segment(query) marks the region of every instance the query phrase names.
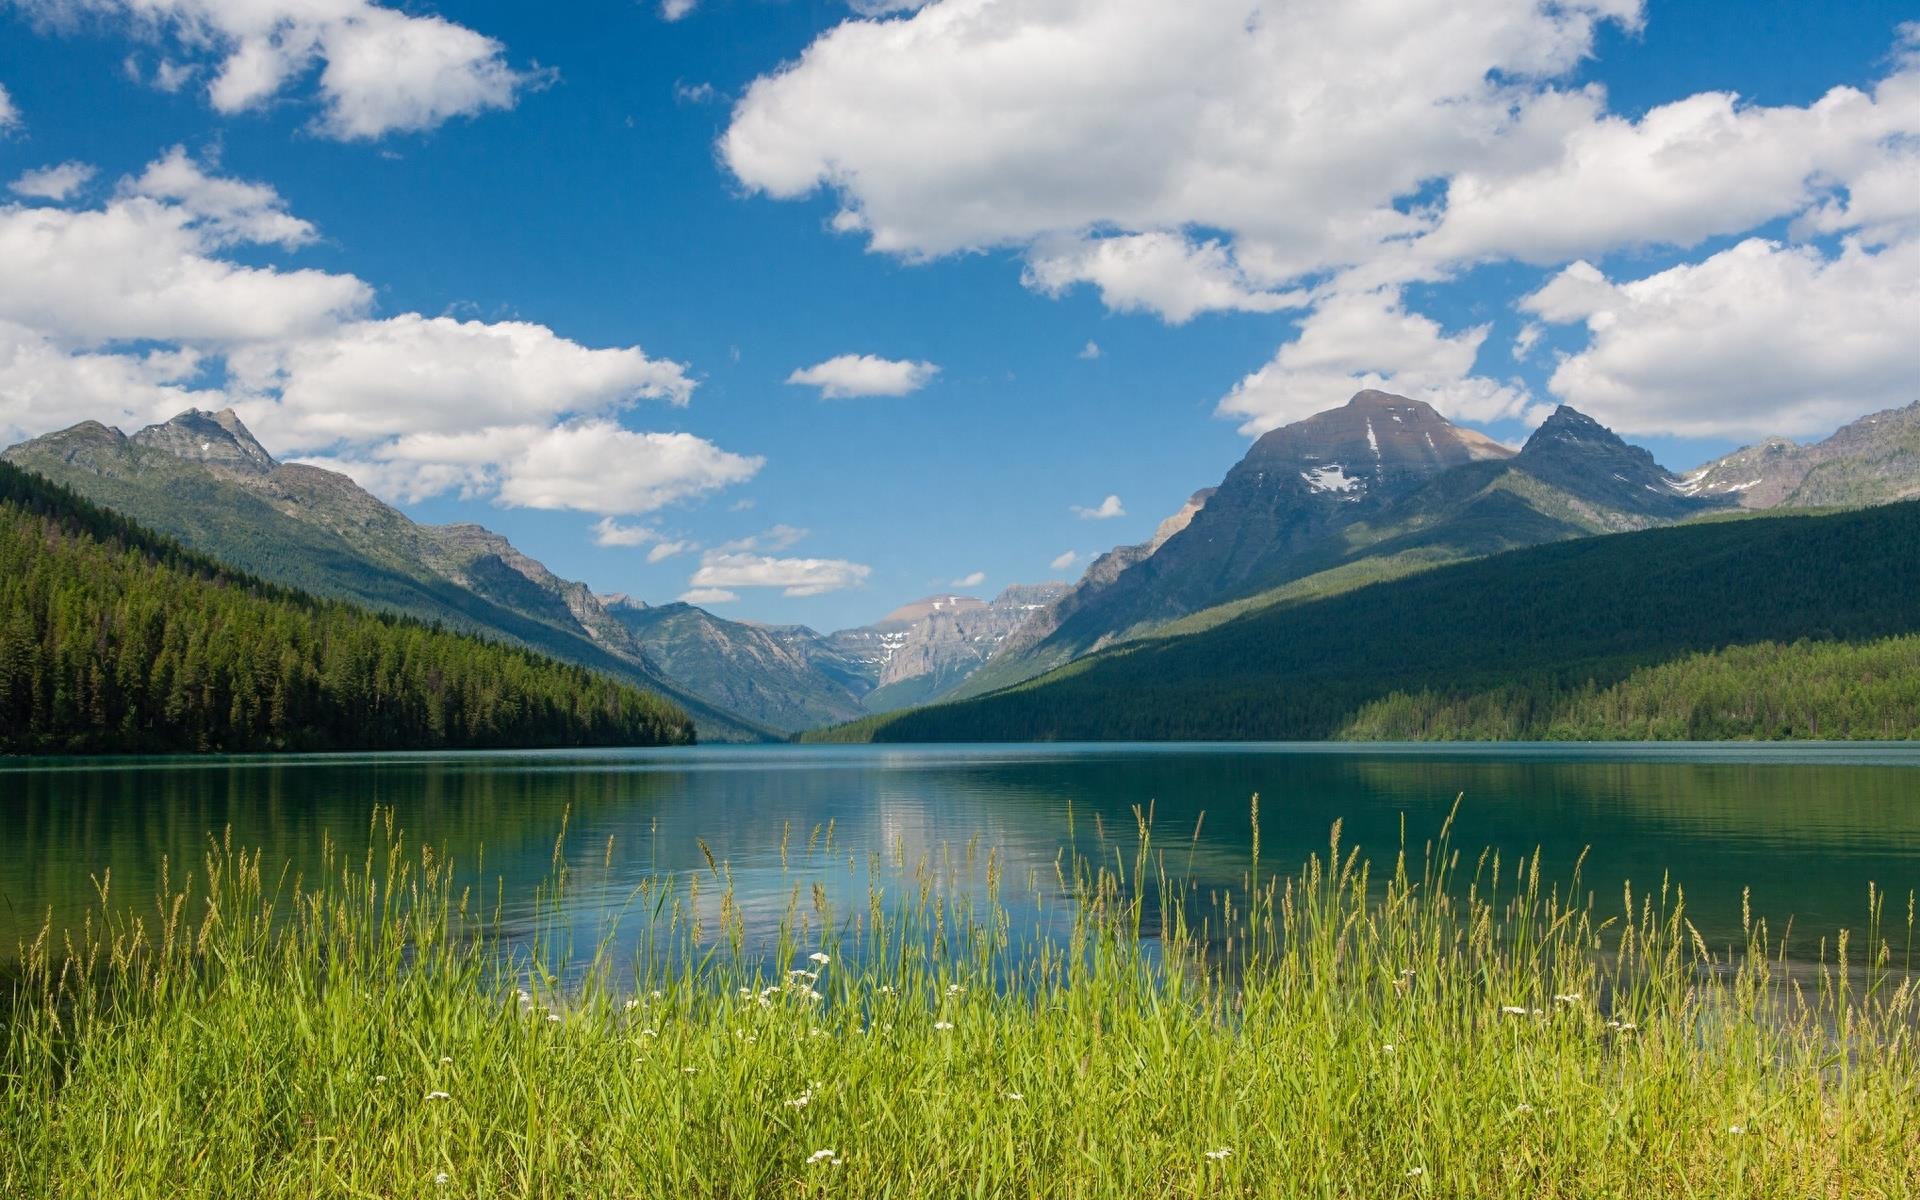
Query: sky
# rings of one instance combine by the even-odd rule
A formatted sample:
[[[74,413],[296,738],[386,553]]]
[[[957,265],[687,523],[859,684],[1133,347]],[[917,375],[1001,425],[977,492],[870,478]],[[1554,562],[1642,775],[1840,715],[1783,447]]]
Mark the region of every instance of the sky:
[[[1147,535],[1195,489],[1216,483],[1258,433],[1383,386],[1517,446],[1557,403],[1572,403],[1681,470],[1771,433],[1817,439],[1853,417],[1920,399],[1920,29],[1907,3],[1470,0],[659,0],[550,5],[352,0],[0,0],[0,443],[95,419],[130,430],[187,408],[235,408],[276,456],[339,468],[420,521],[485,523],[564,576],[657,603],[685,597],[734,618],[846,628],[927,593],[1075,577],[1093,555]]]

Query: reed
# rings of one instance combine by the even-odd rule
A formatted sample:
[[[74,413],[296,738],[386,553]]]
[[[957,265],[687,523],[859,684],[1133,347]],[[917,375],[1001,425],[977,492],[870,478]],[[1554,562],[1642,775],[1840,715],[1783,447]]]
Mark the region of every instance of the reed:
[[[1377,866],[1339,838],[1290,873],[1253,860],[1234,891],[1201,895],[1176,871],[1190,845],[1160,846],[1148,816],[1101,852],[1010,882],[996,853],[978,846],[850,858],[827,830],[781,851],[793,887],[784,915],[761,928],[742,911],[727,862],[641,884],[621,920],[574,953],[564,933],[578,870],[558,854],[533,928],[503,919],[499,891],[471,890],[485,874],[410,843],[381,812],[363,849],[329,848],[321,876],[295,880],[220,838],[193,871],[130,905],[103,878],[94,917],[21,948],[0,1045],[0,1193],[25,1196],[1142,1197],[1148,1196],[1905,1197],[1920,1179],[1920,1055],[1913,896],[1869,895],[1864,929],[1796,964],[1755,917],[1743,946],[1714,949],[1693,930],[1678,886],[1595,898],[1539,861],[1460,856],[1441,833]],[[1058,898],[1034,928],[1017,927],[1000,897],[1015,887]]]

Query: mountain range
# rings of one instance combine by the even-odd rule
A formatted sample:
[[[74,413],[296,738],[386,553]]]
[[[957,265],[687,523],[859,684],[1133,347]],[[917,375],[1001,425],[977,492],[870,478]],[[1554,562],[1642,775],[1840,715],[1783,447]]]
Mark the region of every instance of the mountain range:
[[[92,421],[9,448],[0,459],[40,474],[222,562],[280,584],[524,645],[659,692],[689,710],[704,740],[764,740],[938,697],[984,662],[1013,628],[1067,591],[1064,582],[1011,587],[990,601],[959,595],[934,596],[902,607],[872,625],[823,635],[805,627],[734,622],[686,604],[651,606],[627,596],[595,594],[586,584],[561,578],[496,533],[474,524],[423,525],[374,497],[345,475],[312,466],[275,461],[233,411],[189,411],[129,435]]]
[[[1920,493],[1920,405],[1865,417],[1810,447],[1770,438],[1680,477],[1588,416],[1562,405],[1516,451],[1451,423],[1424,402],[1366,389],[1341,406],[1263,435],[1217,487],[1198,493],[1148,541],[1098,560],[1069,593],[1007,638],[1000,652],[947,698],[984,695],[1134,637],[1195,632],[1275,604],[1301,601],[1519,547],[1671,524],[1718,512],[1767,507],[1880,503]]]
[[[233,412],[187,412],[129,435],[91,421],[18,445],[0,455],[223,562],[278,583],[516,643],[659,692],[688,709],[705,740],[760,740],[931,703],[982,696],[1139,637],[1177,638],[1275,607],[1304,604],[1358,588],[1513,549],[1757,509],[1872,504],[1920,494],[1920,404],[1864,418],[1809,446],[1774,437],[1678,476],[1582,413],[1560,407],[1517,450],[1451,423],[1425,402],[1367,389],[1343,405],[1262,435],[1217,486],[1199,489],[1145,541],[1099,555],[1077,582],[1016,585],[989,599],[947,593],[908,603],[869,625],[831,632],[730,620],[683,602],[656,606],[562,578],[481,525],[419,525],[339,473],[273,459]]]

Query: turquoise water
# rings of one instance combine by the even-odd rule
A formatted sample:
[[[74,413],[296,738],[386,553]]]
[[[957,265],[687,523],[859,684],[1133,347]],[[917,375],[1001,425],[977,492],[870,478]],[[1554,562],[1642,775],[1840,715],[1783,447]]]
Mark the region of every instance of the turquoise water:
[[[596,928],[647,876],[706,869],[700,842],[731,867],[737,896],[750,921],[770,926],[808,873],[856,892],[849,870],[873,851],[913,859],[999,850],[1017,917],[1030,883],[1044,891],[1062,850],[1131,859],[1135,805],[1150,809],[1167,868],[1207,888],[1233,888],[1248,866],[1250,795],[1260,792],[1264,871],[1288,871],[1326,844],[1332,823],[1343,822],[1343,842],[1387,865],[1404,839],[1417,854],[1462,796],[1454,842],[1472,860],[1486,846],[1512,859],[1541,849],[1547,879],[1565,884],[1583,850],[1582,888],[1615,912],[1625,880],[1644,891],[1668,877],[1684,886],[1697,927],[1717,946],[1738,940],[1742,887],[1776,933],[1792,922],[1792,953],[1812,958],[1820,937],[1865,926],[1869,882],[1889,893],[1888,924],[1904,927],[1908,893],[1920,886],[1920,745],[1604,746],[1098,745],[936,747],[757,747],[619,751],[0,762],[0,954],[42,926],[76,921],[96,899],[92,880],[110,871],[118,900],[150,905],[163,858],[178,877],[199,861],[211,835],[231,826],[236,845],[264,847],[268,860],[311,866],[325,834],[348,847],[364,847],[374,806],[391,806],[401,829],[454,855],[471,876],[504,880],[507,916],[524,919],[535,886],[547,878],[565,818],[564,856],[580,866],[569,907],[580,930]],[[783,838],[795,873],[781,868]]]

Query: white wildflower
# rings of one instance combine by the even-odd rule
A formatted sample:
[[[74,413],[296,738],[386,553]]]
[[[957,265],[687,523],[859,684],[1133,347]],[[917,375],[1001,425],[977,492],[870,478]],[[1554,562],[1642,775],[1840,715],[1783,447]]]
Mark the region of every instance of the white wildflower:
[[[449,1174],[445,1172],[440,1172],[435,1175],[433,1182],[439,1186],[444,1186],[449,1182],[450,1178]]]
[[[1525,1103],[1520,1103],[1513,1111],[1518,1114],[1531,1114],[1534,1110],[1532,1105]]]
[[[1556,1004],[1563,1004],[1567,1005],[1576,1004],[1580,1002],[1582,998],[1581,993],[1573,993],[1557,994],[1552,998]]]
[[[820,965],[826,965],[831,961],[829,956],[821,952],[815,952],[809,955],[809,960]]]
[[[450,1094],[444,1091],[429,1091],[425,1098],[429,1102],[446,1101],[450,1101],[451,1097]]]
[[[797,1109],[805,1108],[811,1101],[814,1095],[810,1086],[798,1096],[787,1100],[783,1102],[786,1107]]]
[[[1734,1135],[1739,1135],[1745,1133],[1745,1127],[1742,1125],[1732,1125],[1728,1127],[1728,1133]]]
[[[1396,1053],[1396,1046],[1392,1043],[1385,1043],[1382,1047],[1384,1053],[1391,1054]]]
[[[377,1084],[386,1082],[389,1077],[383,1074],[380,1074],[375,1076],[373,1081]]]
[[[1424,1167],[1417,1166],[1405,1171],[1406,1178],[1417,1178],[1423,1176],[1425,1173]]]
[[[1215,1161],[1223,1161],[1232,1155],[1232,1149],[1228,1147],[1223,1147],[1205,1151],[1205,1157],[1210,1160]]]
[[[1522,1006],[1515,1006],[1509,1005],[1502,1007],[1501,1012],[1506,1015],[1510,1015],[1523,1016],[1528,1015],[1528,1009]]]
[[[955,1027],[952,1022],[944,1021],[936,1021],[932,1027],[937,1031],[946,1031],[951,1030]]]
[[[549,1012],[546,1016],[546,1020],[550,1023],[557,1023],[561,1021],[562,1017],[556,1013]]]
[[[630,998],[624,1002],[622,1008],[624,1012],[632,1012],[641,1006],[641,1001],[637,998]]]
[[[697,1074],[699,1069],[696,1067],[689,1066],[681,1068],[682,1073],[691,1075],[693,1074]]]
[[[446,1066],[452,1065],[454,1060],[449,1056],[442,1055],[439,1061],[441,1065]]]
[[[821,1149],[814,1152],[806,1159],[807,1165],[816,1165],[823,1162],[836,1166],[840,1165],[843,1160],[833,1149]]]
[[[958,996],[966,993],[966,988],[959,984],[950,984],[947,989],[948,996]]]
[[[896,990],[893,985],[888,984],[886,985],[881,985],[878,990],[880,994],[886,995],[890,996],[896,994]]]
[[[1024,1101],[1024,1097],[1022,1093],[1015,1091],[1004,1092],[1004,1098],[1009,1101],[1016,1102]]]

